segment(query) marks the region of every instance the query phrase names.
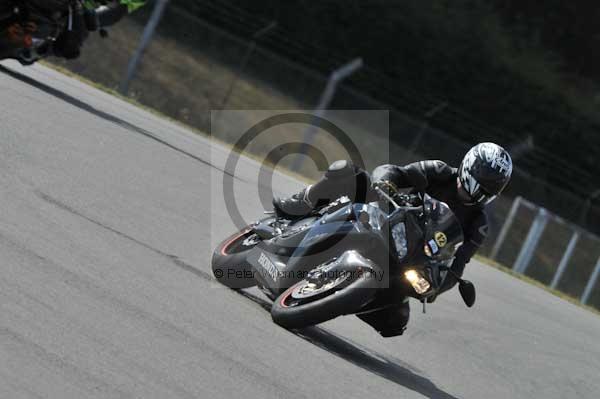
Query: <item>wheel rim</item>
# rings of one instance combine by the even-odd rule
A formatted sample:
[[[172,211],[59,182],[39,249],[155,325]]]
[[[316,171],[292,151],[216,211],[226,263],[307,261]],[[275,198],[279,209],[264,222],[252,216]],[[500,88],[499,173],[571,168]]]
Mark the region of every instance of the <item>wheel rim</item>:
[[[325,296],[324,294],[329,293],[329,295],[336,291],[336,288],[346,282],[349,278],[351,274],[343,273],[333,279],[322,279],[318,281],[317,279],[313,278],[302,281],[289,288],[283,296],[280,302],[281,306],[286,308],[296,306],[316,300]]]
[[[342,273],[334,279],[321,278],[317,277],[306,281],[301,285],[295,288],[292,292],[291,296],[295,299],[305,299],[321,295],[325,292],[330,290],[338,286],[343,282],[348,279],[348,275],[346,273]]]

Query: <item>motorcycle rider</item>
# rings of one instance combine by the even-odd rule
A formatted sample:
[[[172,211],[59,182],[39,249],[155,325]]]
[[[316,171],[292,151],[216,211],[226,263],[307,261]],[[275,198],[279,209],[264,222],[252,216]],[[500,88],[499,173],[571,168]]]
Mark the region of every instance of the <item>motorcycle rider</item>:
[[[79,57],[83,43],[90,31],[97,31],[115,24],[127,14],[139,8],[145,4],[145,0],[84,0],[80,2],[73,2],[69,0],[29,0],[24,3],[29,7],[23,16],[27,20],[13,20],[13,5],[9,2],[0,5],[0,21],[4,22],[8,21],[8,26],[0,32],[0,59],[13,52],[13,48],[29,48],[31,44],[31,35],[36,32],[40,23],[34,15],[52,15],[57,12],[69,13],[69,27],[57,37],[52,49],[55,56],[68,59],[73,59]],[[32,62],[26,62],[27,66]]]
[[[411,188],[417,192],[425,192],[438,200],[445,202],[452,210],[461,224],[464,234],[464,242],[457,251],[451,269],[437,295],[452,288],[458,281],[454,275],[461,277],[466,264],[482,245],[488,233],[488,223],[484,208],[498,196],[509,182],[512,172],[512,161],[508,152],[495,143],[481,143],[469,149],[458,168],[454,168],[439,160],[429,160],[417,162],[404,166],[386,164],[379,166],[370,174],[346,161],[338,161],[332,164],[322,178],[316,183],[307,187],[300,192],[288,198],[274,198],[273,203],[275,211],[279,217],[295,219],[306,215],[340,197],[347,196],[353,201],[360,202],[369,201],[377,198],[374,189],[375,185],[393,194],[401,188]],[[401,335],[406,328],[410,313],[408,298],[394,298],[392,306],[378,311],[357,316],[369,324],[385,337]]]
[[[68,59],[74,59],[79,57],[81,53],[81,48],[89,32],[93,32],[113,25],[119,21],[129,13],[139,8],[145,4],[145,0],[117,0],[101,1],[85,0],[81,9],[75,11],[73,21],[72,29],[64,32],[58,37],[54,47],[54,55]]]

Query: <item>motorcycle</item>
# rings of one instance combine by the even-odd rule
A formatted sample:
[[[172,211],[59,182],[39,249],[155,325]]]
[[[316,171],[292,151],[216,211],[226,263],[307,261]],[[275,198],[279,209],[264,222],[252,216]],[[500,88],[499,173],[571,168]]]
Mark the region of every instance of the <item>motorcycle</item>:
[[[54,45],[61,35],[65,32],[73,30],[75,14],[84,8],[84,0],[10,0],[4,5],[0,6],[0,59],[15,59],[23,65],[29,65],[54,54]]]
[[[390,299],[412,297],[425,304],[435,298],[447,275],[453,274],[450,267],[456,251],[463,243],[463,233],[459,222],[448,205],[426,195],[389,194],[376,186],[379,200],[367,203],[353,203],[344,197],[300,220],[293,221],[270,216],[251,225],[223,241],[213,252],[212,269],[217,281],[233,289],[247,288],[256,285],[273,301],[271,315],[274,322],[288,329],[305,327],[321,323],[342,315],[353,314],[360,315],[378,311],[391,306]],[[475,289],[472,283],[455,276],[459,282],[459,290],[466,305],[471,308],[475,301]]]

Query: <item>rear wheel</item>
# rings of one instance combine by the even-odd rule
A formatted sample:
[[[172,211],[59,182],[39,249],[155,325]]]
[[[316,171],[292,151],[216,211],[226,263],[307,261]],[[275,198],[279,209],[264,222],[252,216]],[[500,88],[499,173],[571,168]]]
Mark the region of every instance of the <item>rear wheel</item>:
[[[345,314],[355,313],[373,298],[376,289],[371,272],[359,273],[335,273],[332,277],[330,273],[325,277],[316,270],[310,273],[307,279],[303,280],[289,288],[278,297],[273,304],[271,311],[272,318],[274,322],[285,328],[301,328],[321,323]]]
[[[213,274],[218,281],[230,288],[237,289],[253,287],[257,283],[253,277],[253,270],[250,264],[246,261],[246,257],[249,251],[255,247],[261,241],[258,235],[249,228],[236,233],[225,240],[214,250],[212,260],[212,268]]]

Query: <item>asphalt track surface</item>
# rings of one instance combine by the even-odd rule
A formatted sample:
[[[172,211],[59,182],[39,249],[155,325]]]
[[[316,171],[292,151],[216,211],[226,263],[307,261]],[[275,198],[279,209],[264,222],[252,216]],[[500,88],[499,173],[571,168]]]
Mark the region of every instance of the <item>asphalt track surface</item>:
[[[41,66],[25,69],[8,62],[0,71],[0,398],[345,398],[597,398],[600,391],[600,317],[475,261],[465,273],[478,287],[477,306],[467,310],[455,289],[430,306],[424,316],[415,302],[408,332],[402,337],[384,339],[354,317],[346,317],[298,332],[289,332],[271,323],[267,301],[253,289],[243,295],[216,285],[210,278],[211,247],[234,229],[221,200],[222,171],[228,149],[115,98]],[[236,176],[236,192],[242,209],[259,218],[256,190],[257,162],[242,158]],[[299,184],[282,175],[274,176],[279,193],[295,190]]]

